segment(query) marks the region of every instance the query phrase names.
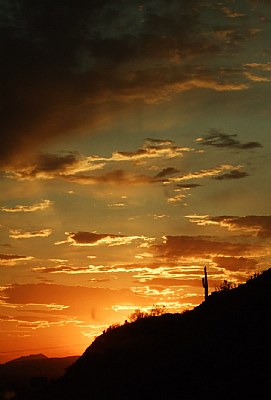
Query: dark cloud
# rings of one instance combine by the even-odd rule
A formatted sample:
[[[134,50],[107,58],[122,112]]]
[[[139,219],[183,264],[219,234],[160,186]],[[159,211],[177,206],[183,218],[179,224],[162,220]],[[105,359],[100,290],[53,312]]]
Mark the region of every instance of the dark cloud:
[[[207,146],[212,146],[220,148],[231,148],[241,150],[248,150],[261,147],[263,146],[258,142],[254,141],[243,143],[240,142],[237,138],[237,134],[227,134],[215,129],[212,129],[208,135],[202,137],[197,139],[197,143]]]
[[[99,234],[88,232],[84,232],[80,231],[76,233],[70,233],[69,236],[75,243],[80,244],[93,244],[98,242],[102,239],[107,238],[117,238],[124,237],[123,235],[103,234]]]
[[[191,183],[192,184],[181,184],[175,185],[178,187],[182,189],[193,189],[201,186],[203,186],[199,184],[195,184]]]
[[[254,233],[256,235],[263,238],[271,237],[271,216],[262,216],[250,215],[242,217],[236,216],[225,216],[209,217],[208,220],[215,222],[220,225],[226,227],[231,230],[240,230],[248,234]]]
[[[169,99],[171,94],[199,87],[222,91],[243,89],[247,87],[240,83],[241,73],[236,77],[236,72],[230,72],[227,76],[216,68],[198,66],[200,62],[192,63],[203,56],[219,53],[223,47],[213,38],[202,31],[201,12],[205,5],[199,0],[173,0],[169,2],[148,0],[143,3],[138,0],[128,2],[103,0],[79,0],[75,3],[70,0],[59,2],[48,0],[10,0],[1,2],[0,18],[1,72],[1,135],[2,139],[0,157],[2,166],[24,156],[25,152],[30,151],[41,143],[62,135],[96,127],[115,117],[133,101],[151,103]]]
[[[65,241],[61,241],[54,243],[58,245],[66,243],[70,243],[75,246],[93,246],[104,245],[104,244],[109,246],[128,245],[135,241],[147,242],[151,239],[143,236],[130,236],[110,234],[99,234],[90,232],[80,231],[75,233],[73,232],[66,232],[67,238]]]
[[[33,259],[33,257],[31,256],[27,256],[12,254],[0,254],[0,265],[3,266],[13,266],[17,263],[24,262],[22,261],[27,261]]]
[[[155,278],[148,280],[148,285],[151,287],[155,286],[159,287],[180,287],[184,286],[195,287],[202,287],[202,282],[200,278],[201,277],[195,277],[191,278],[182,279],[176,278]]]
[[[1,293],[6,304],[18,304],[25,305],[30,304],[49,305],[51,304],[69,306],[63,310],[63,315],[71,315],[77,318],[83,317],[95,320],[103,314],[105,313],[105,309],[110,309],[115,304],[119,304],[123,302],[133,303],[137,304],[142,298],[138,295],[134,294],[129,290],[115,290],[100,288],[92,288],[80,286],[67,286],[63,285],[39,283],[40,284],[25,284],[21,285],[17,284],[7,286]]]
[[[173,141],[169,140],[155,139],[147,138],[144,142],[142,147],[135,151],[120,151],[113,153],[112,159],[121,156],[120,159],[138,159],[153,158],[158,157],[165,156],[171,157],[182,156],[183,152],[192,151],[193,149],[185,147],[180,147],[173,144]]]
[[[175,146],[172,141],[164,140],[148,139],[144,141],[143,146],[134,151],[117,151],[112,153],[111,157],[85,156],[76,151],[52,153],[41,153],[33,154],[31,158],[18,159],[14,164],[7,169],[8,173],[13,173],[13,177],[20,179],[32,179],[37,178],[50,179],[54,177],[69,176],[72,180],[74,175],[82,172],[102,169],[108,162],[138,161],[142,159],[168,157],[173,158],[178,156],[182,156],[183,152],[192,151],[192,149]],[[77,175],[82,180],[97,181],[111,181],[117,179],[122,182],[122,177],[128,177],[129,173],[119,169],[99,177]],[[138,179],[146,181],[153,179],[150,177],[143,176]],[[175,172],[173,168],[165,170],[165,173]],[[134,181],[138,180],[135,176]]]
[[[222,174],[215,177],[213,177],[213,179],[220,180],[239,179],[241,179],[249,176],[249,174],[247,172],[238,170],[233,170],[228,173]]]
[[[74,165],[78,160],[78,153],[74,152],[70,152],[67,154],[42,154],[39,156],[37,165],[33,172],[32,171],[33,175],[37,174],[40,172],[49,172],[56,171],[60,172],[66,170],[67,166]]]
[[[145,142],[146,146],[171,146],[173,145],[173,141],[172,140],[162,139],[150,138],[146,138]]]
[[[32,179],[36,178],[49,179],[56,177],[65,177],[72,180],[76,179],[75,173],[79,181],[99,182],[112,182],[117,179],[121,182],[124,180],[138,182],[151,182],[164,176],[179,172],[178,170],[170,167],[161,172],[157,177],[150,177],[143,175],[137,176],[123,170],[117,169],[106,174],[98,176],[84,175],[79,175],[79,173],[102,169],[111,162],[130,162],[150,159],[154,158],[158,159],[167,157],[170,158],[181,157],[184,152],[194,151],[187,147],[181,147],[174,145],[172,141],[165,140],[147,139],[140,148],[134,151],[116,151],[112,153],[111,157],[101,157],[97,155],[91,156],[85,156],[76,151],[52,153],[45,153],[33,154],[31,159],[25,158],[19,160],[7,169],[9,173],[13,173],[13,177],[20,179]]]
[[[120,151],[116,153],[118,154],[125,157],[130,158],[135,158],[144,156],[148,154],[148,150],[144,149],[139,149],[135,151]]]
[[[154,177],[157,178],[158,178],[158,179],[173,175],[180,172],[178,169],[172,167],[168,167],[164,169]]]
[[[157,252],[161,256],[168,258],[175,257],[201,257],[205,258],[211,256],[225,255],[226,256],[243,256],[251,253],[251,252],[259,250],[260,246],[258,246],[247,243],[229,242],[217,241],[211,238],[205,237],[181,236],[166,236],[166,241],[162,244],[153,246],[153,250]]]
[[[68,181],[75,182],[81,184],[94,184],[103,183],[115,185],[128,185],[145,184],[157,182],[158,180],[152,177],[142,174],[136,174],[120,169],[119,170],[115,170],[107,173],[103,175],[96,176],[90,175],[66,175],[65,177]]]
[[[25,159],[17,161],[11,170],[17,178],[26,179],[30,179],[38,177],[46,177],[50,178],[54,176],[64,174],[68,169],[70,170],[80,162],[81,157],[79,153],[75,152],[70,152],[66,153],[49,153],[37,154],[34,159],[30,160]]]
[[[19,260],[28,259],[28,256],[17,255],[11,254],[0,254],[0,263],[3,259],[4,261],[13,260]]]
[[[94,170],[102,168],[104,164],[91,157],[86,157],[78,152],[62,152],[58,153],[45,153],[37,154],[30,159],[26,158],[16,161],[13,166],[9,166],[7,169],[8,172],[13,174],[13,178],[20,180],[45,179],[50,179],[60,177],[67,177],[65,176],[76,174],[80,172]]]
[[[31,270],[35,272],[50,273],[58,273],[75,274],[88,273],[89,271],[89,267],[76,267],[68,265],[57,265],[59,266],[51,267],[35,267]]]
[[[214,257],[212,262],[215,262],[219,268],[222,268],[231,271],[250,270],[252,270],[256,268],[258,264],[257,260],[252,258],[238,257]]]
[[[173,167],[166,168],[156,175],[152,176],[144,174],[136,174],[133,172],[122,169],[114,170],[103,174],[95,175],[71,174],[66,173],[59,176],[71,182],[88,185],[100,184],[123,185],[136,185],[160,183],[176,183],[180,181],[195,179],[202,179],[208,177],[213,178],[218,176],[221,179],[234,179],[245,177],[244,173],[237,174],[239,172],[220,174],[222,172],[231,168],[235,171],[235,167],[228,165],[215,167],[208,170],[202,170],[188,173],[183,175],[175,176],[179,171]],[[180,184],[176,190],[192,189],[202,185],[192,184]]]

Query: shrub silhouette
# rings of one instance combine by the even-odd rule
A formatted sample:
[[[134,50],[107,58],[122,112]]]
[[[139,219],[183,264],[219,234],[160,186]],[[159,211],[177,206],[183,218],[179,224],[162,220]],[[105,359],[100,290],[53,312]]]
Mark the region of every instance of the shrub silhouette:
[[[136,309],[129,317],[129,321],[132,323],[138,320],[145,318],[149,316],[148,313],[145,312],[140,310],[141,309]]]
[[[236,288],[238,285],[234,282],[226,280],[224,280],[220,285],[215,288],[216,291],[219,292],[226,291]]]
[[[160,316],[166,313],[167,312],[165,306],[153,305],[153,306],[149,312],[146,312],[139,309],[137,309],[129,316],[129,320],[130,322],[134,322],[143,318],[145,318],[153,316]]]
[[[164,306],[154,305],[150,311],[149,314],[151,316],[160,316],[166,313],[167,313],[166,307]]]
[[[121,324],[119,323],[116,323],[112,324],[106,328],[103,332],[104,333],[106,333],[112,331],[112,330],[117,328],[121,326]]]

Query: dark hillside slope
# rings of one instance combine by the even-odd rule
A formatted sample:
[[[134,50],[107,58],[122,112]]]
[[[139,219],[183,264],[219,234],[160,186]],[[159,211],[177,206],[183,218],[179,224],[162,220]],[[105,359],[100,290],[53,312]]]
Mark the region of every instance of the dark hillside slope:
[[[194,399],[204,398],[215,399],[271,399],[271,362],[270,358],[271,334],[270,314],[271,306],[271,269],[258,277],[235,289],[213,294],[203,304],[191,311],[181,314],[168,314],[158,317],[149,317],[117,328],[98,337],[73,366],[69,368],[66,374],[50,391],[48,398],[73,400],[78,399]]]

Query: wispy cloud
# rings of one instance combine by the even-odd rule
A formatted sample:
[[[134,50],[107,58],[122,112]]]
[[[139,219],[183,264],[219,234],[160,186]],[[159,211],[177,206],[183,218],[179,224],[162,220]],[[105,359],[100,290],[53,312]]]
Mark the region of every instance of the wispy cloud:
[[[37,237],[47,237],[51,235],[52,231],[51,229],[43,229],[31,231],[25,231],[21,229],[12,229],[10,230],[10,234],[9,236],[14,239],[27,239]]]
[[[70,275],[78,274],[82,274],[93,273],[93,269],[89,266],[85,267],[76,267],[68,265],[63,265],[59,265],[54,267],[36,267],[32,268],[32,271],[37,272],[47,273],[58,274],[62,273],[63,274],[72,274]]]
[[[245,77],[251,81],[256,82],[271,82],[271,78],[269,77],[257,75],[253,73],[247,71],[245,72],[244,73]]]
[[[176,174],[180,172],[178,169],[172,167],[169,167],[165,168],[155,176],[156,179],[160,179],[166,177]]]
[[[229,18],[237,18],[244,17],[246,14],[233,10],[225,6],[224,6],[222,7],[221,8],[222,12]]]
[[[165,236],[163,244],[155,245],[152,246],[152,250],[158,253],[159,256],[169,259],[173,257],[197,257],[206,258],[218,256],[248,256],[263,253],[264,251],[264,247],[260,245],[239,242],[237,241],[225,241],[215,238],[196,236]]]
[[[212,217],[207,215],[203,216],[191,215],[193,216],[187,216],[190,222],[195,223],[200,226],[215,225],[225,228],[231,231],[239,231],[246,234],[258,236],[263,238],[271,236],[271,215],[264,216],[260,216],[250,215],[241,217],[237,216],[220,216]]]
[[[263,71],[267,71],[271,72],[271,62],[263,63],[259,63],[253,62],[255,63],[249,63],[245,64],[248,68],[257,69]]]
[[[212,179],[221,180],[240,179],[250,176],[249,175],[246,171],[241,171],[238,169],[234,169],[228,173],[224,173],[220,175],[212,177],[214,178]]]
[[[253,258],[237,257],[214,257],[212,262],[216,263],[217,267],[225,269],[229,271],[252,271],[256,268],[259,262],[259,261]]]
[[[192,189],[203,186],[201,184],[189,183],[187,184],[179,184],[176,186],[182,189]]]
[[[31,205],[17,205],[13,207],[1,207],[0,210],[1,211],[12,213],[25,212],[33,212],[43,210],[49,208],[53,203],[52,201],[48,200],[43,200],[42,202],[33,204]]]
[[[84,232],[80,231],[76,233],[72,232],[66,232],[67,238],[65,241],[59,241],[54,244],[58,244],[56,245],[62,244],[69,243],[74,246],[95,246],[104,245],[113,246],[126,245],[130,244],[135,241],[142,242],[149,242],[153,240],[153,239],[142,236],[130,236],[110,234],[99,234],[91,232]]]
[[[18,255],[10,254],[0,254],[0,265],[8,266],[12,266],[16,264],[17,262],[26,261],[33,259],[35,257],[29,256]]]
[[[148,184],[153,183],[157,181],[153,177],[143,174],[138,174],[128,171],[121,169],[117,169],[119,170],[114,170],[104,174],[100,175],[69,175],[64,178],[68,181],[78,183],[84,185],[106,184],[113,185],[137,185]]]
[[[201,137],[197,138],[196,141],[198,143],[205,146],[212,146],[220,148],[229,148],[241,150],[248,150],[261,147],[263,146],[258,142],[254,141],[242,143],[237,139],[237,134],[227,134],[215,129],[212,129],[208,135]]]
[[[86,173],[103,169],[112,164],[123,164],[128,162],[133,164],[147,161],[154,158],[158,160],[182,157],[185,152],[194,152],[192,148],[176,146],[171,140],[153,139],[148,137],[140,148],[134,151],[114,151],[110,157],[106,157],[95,155],[85,156],[77,152],[61,153],[46,153],[37,155],[34,160],[21,161],[15,165],[11,166],[7,170],[11,177],[18,180],[46,179],[61,178],[75,182],[92,184],[101,182],[105,182],[111,183],[117,180],[121,182],[125,181],[133,183],[151,181],[155,177],[149,177],[143,174],[137,174],[127,171],[122,168],[114,169],[101,175],[95,176]],[[174,167],[168,167],[163,169],[158,175],[156,179],[179,172]]]
[[[42,316],[44,309],[54,315],[54,319],[45,318],[57,323],[73,321],[75,325],[79,321],[96,321],[100,322],[100,316],[106,314],[110,314],[110,310],[114,304],[126,303],[131,304],[142,302],[140,296],[127,289],[114,290],[104,288],[80,286],[73,286],[39,283],[41,284],[26,284],[22,285],[16,284],[7,286],[2,288],[1,295],[3,299],[3,306],[12,307],[13,314],[20,312],[19,310],[26,311],[30,309],[35,310],[41,315],[31,317],[30,321],[45,320]],[[56,309],[48,309],[47,305],[61,305]],[[112,317],[116,316],[113,311]]]
[[[195,179],[212,178],[218,176],[219,176],[226,171],[239,171],[244,166],[240,165],[236,166],[228,164],[224,164],[213,168],[200,170],[198,171],[193,172],[189,172],[180,176],[172,177],[167,179],[167,182],[172,183],[176,183],[187,180]]]
[[[161,184],[176,184],[181,182],[195,179],[214,178],[221,180],[228,179],[236,179],[248,176],[246,172],[240,170],[244,167],[238,165],[224,164],[193,172],[183,172],[180,176],[180,170],[174,166],[164,166],[165,161],[183,156],[184,151],[196,154],[202,150],[197,151],[192,148],[176,146],[171,140],[165,139],[159,139],[147,138],[142,147],[134,151],[117,152],[113,152],[110,157],[104,157],[96,155],[88,156],[79,155],[78,153],[58,154],[47,154],[41,155],[37,158],[36,163],[23,166],[17,166],[13,171],[13,177],[20,180],[31,179],[46,179],[61,178],[69,182],[76,183],[82,185],[98,185],[127,186]],[[259,146],[252,142],[242,144],[230,135],[213,133],[205,138],[198,138],[197,141],[202,143],[208,145],[244,148],[251,148]],[[186,191],[197,186],[194,184],[190,183],[179,185],[176,189],[179,193],[169,196],[168,202],[175,203],[182,202],[187,195]],[[125,202],[116,202],[109,205],[112,207],[123,207]],[[146,163],[152,158],[156,158],[156,165]],[[16,206],[13,212],[17,210],[28,209],[22,206]],[[113,166],[120,163],[123,167],[116,170]],[[89,173],[94,170],[103,170],[95,174]],[[42,203],[41,207],[49,205],[48,201]],[[39,205],[34,205],[33,209],[37,209]],[[156,174],[152,173],[154,169]]]
[[[83,156],[83,155],[77,152],[71,152],[65,153],[45,153],[36,155],[34,160],[21,161],[7,168],[7,172],[11,173],[13,178],[20,180],[46,179],[51,179],[73,174],[81,173],[87,171],[91,171],[103,168],[104,163],[100,163],[94,162],[92,157]]]
[[[174,204],[183,203],[184,206],[187,206],[187,203],[184,202],[187,197],[191,195],[190,192],[191,189],[194,189],[201,186],[203,186],[199,184],[190,183],[186,184],[177,184],[173,190],[173,194],[167,198],[168,203]]]
[[[143,159],[164,157],[168,158],[181,157],[184,152],[194,151],[192,148],[185,147],[181,147],[174,145],[173,141],[169,140],[155,139],[151,138],[147,138],[144,143],[142,147],[135,151],[122,151],[114,152],[110,158],[100,158],[101,161],[116,161],[135,160],[139,160]]]
[[[180,189],[176,188],[178,189],[174,189],[174,193],[173,195],[168,197],[167,201],[170,203],[174,204],[182,202],[186,199],[187,195],[185,192],[185,191],[189,189]]]

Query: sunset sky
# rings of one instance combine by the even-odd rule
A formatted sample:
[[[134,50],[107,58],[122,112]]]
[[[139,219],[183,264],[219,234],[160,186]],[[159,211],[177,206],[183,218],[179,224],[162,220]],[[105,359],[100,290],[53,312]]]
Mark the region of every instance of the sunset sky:
[[[43,353],[51,357],[79,354],[110,324],[124,321],[135,309],[149,310],[154,305],[164,305],[170,312],[181,312],[202,302],[204,293],[201,283],[205,263],[208,270],[211,291],[225,279],[238,283],[270,266],[271,215],[270,211],[271,87],[271,0],[210,1],[198,0],[2,0],[0,4],[1,47],[0,246],[0,363],[26,354]]]

